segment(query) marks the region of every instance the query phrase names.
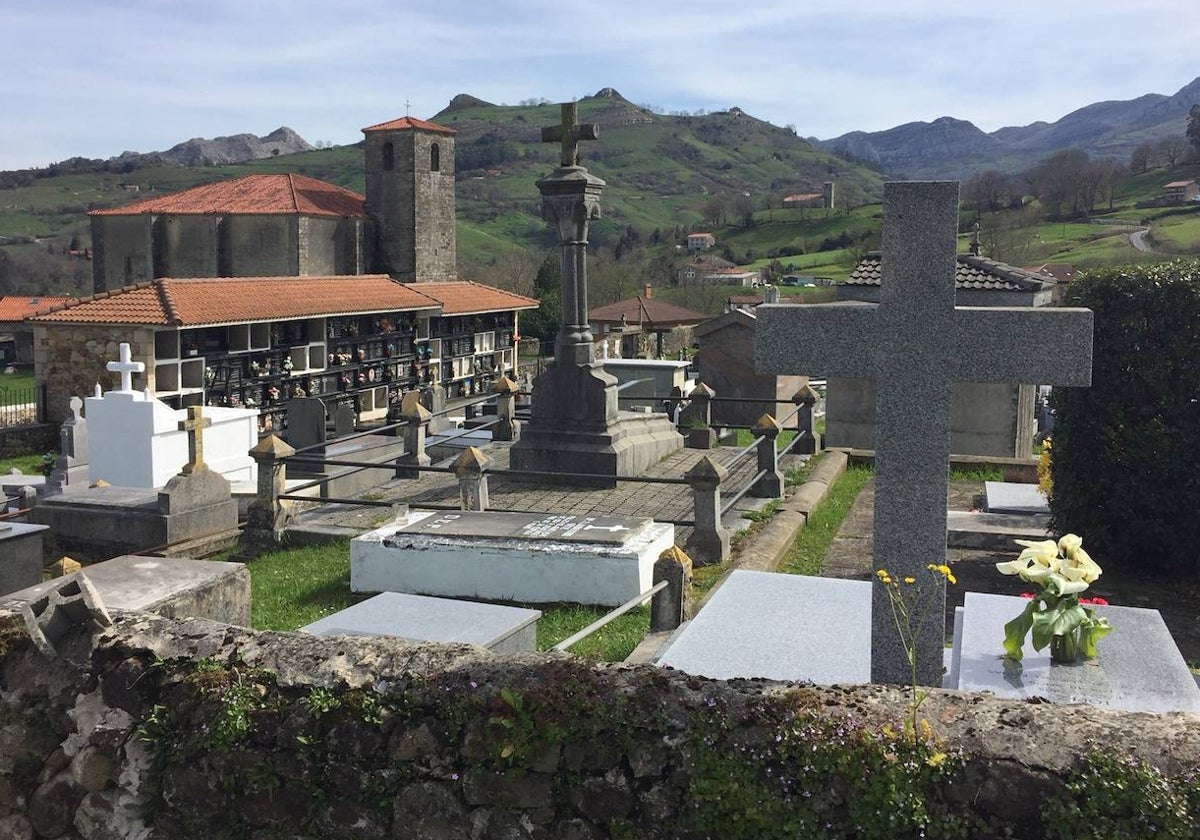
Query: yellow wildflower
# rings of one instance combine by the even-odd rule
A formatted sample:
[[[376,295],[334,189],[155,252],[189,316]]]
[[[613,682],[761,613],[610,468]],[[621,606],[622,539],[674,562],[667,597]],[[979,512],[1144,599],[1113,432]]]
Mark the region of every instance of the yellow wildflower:
[[[947,753],[943,752],[937,752],[929,757],[927,760],[927,764],[932,767],[938,767],[948,758]]]
[[[914,577],[906,577],[903,579],[905,584],[909,584],[910,585],[915,583],[916,581]]]

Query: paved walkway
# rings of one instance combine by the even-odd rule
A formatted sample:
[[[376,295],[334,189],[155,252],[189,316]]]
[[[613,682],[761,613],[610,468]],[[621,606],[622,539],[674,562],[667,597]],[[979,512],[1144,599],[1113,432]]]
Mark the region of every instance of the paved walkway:
[[[585,515],[618,515],[653,518],[660,521],[693,519],[693,493],[686,484],[653,484],[638,482],[620,482],[611,490],[520,481],[506,476],[493,476],[488,480],[491,509],[549,512]],[[428,473],[418,480],[391,480],[360,495],[364,499],[409,504],[459,504],[459,485],[453,474]],[[344,527],[365,531],[391,519],[391,513],[385,509],[344,504],[325,504],[300,513],[298,522],[301,526]],[[646,476],[679,478],[706,454],[724,467],[736,457],[739,449],[721,447],[710,451],[682,449],[664,459],[647,471]],[[732,468],[724,485],[735,490],[743,486],[756,472],[756,460],[752,452]],[[723,520],[734,531],[748,524],[741,516],[742,512],[758,509],[768,501],[744,496]],[[507,469],[509,465],[509,444],[490,444],[485,450],[495,469]],[[682,545],[691,533],[691,527],[676,525],[676,543]],[[800,460],[797,456],[788,456],[781,470]],[[436,465],[449,467],[452,458]]]

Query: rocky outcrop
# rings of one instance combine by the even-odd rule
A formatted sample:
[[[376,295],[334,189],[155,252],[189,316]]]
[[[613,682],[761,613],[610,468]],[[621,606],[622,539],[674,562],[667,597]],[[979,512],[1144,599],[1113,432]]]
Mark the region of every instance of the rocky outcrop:
[[[151,153],[166,162],[186,166],[196,166],[230,164],[290,154],[309,150],[313,147],[289,127],[281,127],[267,135],[260,137],[248,133],[210,139],[195,138],[182,142],[163,152]]]

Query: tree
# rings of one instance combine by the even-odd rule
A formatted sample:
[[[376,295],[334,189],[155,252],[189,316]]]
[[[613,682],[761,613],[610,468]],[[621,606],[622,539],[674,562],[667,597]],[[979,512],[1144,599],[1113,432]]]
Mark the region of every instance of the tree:
[[[540,302],[539,309],[523,313],[521,321],[523,334],[537,338],[544,344],[553,343],[557,335],[562,321],[561,288],[562,279],[560,257],[559,253],[552,253],[545,258],[537,272],[534,282],[534,295]]]
[[[1144,173],[1154,164],[1155,156],[1155,150],[1153,144],[1145,141],[1135,148],[1131,154],[1129,167],[1133,173]]]
[[[1182,159],[1187,150],[1187,140],[1183,137],[1170,135],[1161,139],[1155,147],[1170,168],[1176,166]]]
[[[1088,307],[1094,312],[1093,388],[1056,388],[1051,403],[1056,413],[1052,454],[1053,495],[1050,500],[1054,533],[1079,533],[1100,565],[1123,564],[1134,572],[1178,572],[1193,578],[1200,570],[1200,516],[1200,482],[1196,474],[1194,454],[1200,446],[1200,415],[1195,398],[1200,391],[1200,367],[1194,364],[1195,346],[1200,337],[1200,262],[1193,260],[1098,270],[1080,277],[1068,290],[1067,305]]]
[[[1186,132],[1186,137],[1192,146],[1200,153],[1200,104],[1195,104],[1190,108]]]
[[[974,207],[979,215],[985,212],[994,212],[1004,207],[1004,199],[1009,191],[1009,178],[1003,173],[998,170],[993,169],[979,173],[968,180],[964,185],[963,190],[965,202]]]

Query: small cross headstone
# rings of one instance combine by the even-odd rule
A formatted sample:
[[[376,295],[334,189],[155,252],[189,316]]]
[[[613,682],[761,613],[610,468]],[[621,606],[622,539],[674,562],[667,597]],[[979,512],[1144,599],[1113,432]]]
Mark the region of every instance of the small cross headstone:
[[[140,361],[133,361],[129,344],[124,342],[119,345],[119,361],[107,363],[106,369],[120,374],[121,381],[118,393],[135,393],[132,386],[132,374],[145,372],[145,364]]]
[[[203,406],[189,406],[187,410],[187,419],[179,422],[178,429],[188,433],[188,447],[189,459],[180,472],[184,475],[190,475],[204,467],[203,454],[203,429],[212,425],[211,419],[203,416]]]
[[[579,166],[579,141],[598,139],[599,124],[592,123],[580,124],[577,119],[578,107],[576,102],[561,104],[561,122],[559,126],[543,127],[541,134],[542,142],[556,142],[561,143],[560,166],[565,168]]]
[[[944,637],[944,581],[926,571],[926,565],[945,563],[952,385],[957,381],[1090,385],[1093,313],[1084,309],[1013,307],[954,307],[958,214],[957,182],[898,182],[884,186],[883,277],[879,305],[760,305],[755,359],[758,372],[876,379],[876,488],[874,522],[874,567],[888,569],[894,578],[916,577],[913,593],[927,606],[915,629],[919,682],[940,686]],[[874,682],[905,683],[911,678],[908,661],[893,620],[887,593],[876,585],[872,615],[872,678]]]

